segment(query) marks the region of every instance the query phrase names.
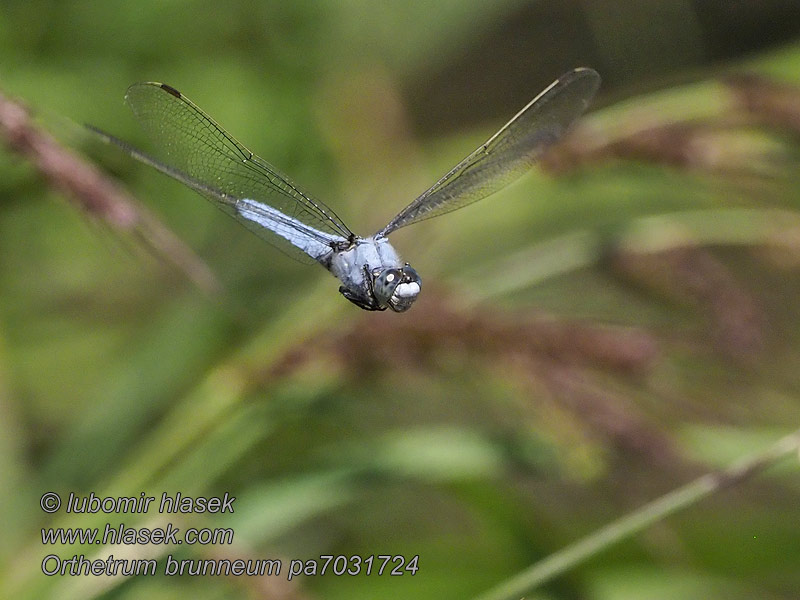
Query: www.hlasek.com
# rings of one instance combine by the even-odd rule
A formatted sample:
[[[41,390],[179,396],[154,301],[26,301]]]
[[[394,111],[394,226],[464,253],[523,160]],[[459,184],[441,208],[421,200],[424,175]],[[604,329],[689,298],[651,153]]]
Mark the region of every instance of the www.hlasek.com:
[[[84,554],[62,557],[49,553],[42,559],[41,568],[45,575],[92,576],[183,575],[208,576],[274,576],[283,574],[290,580],[299,575],[312,576],[330,574],[339,575],[414,575],[418,570],[419,556],[387,555],[323,555],[307,560],[295,559],[179,559],[170,554],[164,557],[150,558],[115,558],[113,554],[103,558],[87,558]],[[233,544],[234,532],[232,528],[189,528],[183,533],[169,522],[166,527],[136,528],[107,523],[101,528],[42,528],[42,545],[69,544],[116,546],[125,545],[186,545]],[[65,513],[146,514],[156,498],[142,493],[137,497],[99,497],[92,493],[86,497],[70,493],[66,500]],[[179,493],[172,495],[163,493],[158,504],[158,512],[167,514],[218,513],[233,513],[236,498],[225,493],[223,497],[189,497]],[[61,497],[52,491],[41,496],[40,504],[43,512],[56,513],[63,507]]]

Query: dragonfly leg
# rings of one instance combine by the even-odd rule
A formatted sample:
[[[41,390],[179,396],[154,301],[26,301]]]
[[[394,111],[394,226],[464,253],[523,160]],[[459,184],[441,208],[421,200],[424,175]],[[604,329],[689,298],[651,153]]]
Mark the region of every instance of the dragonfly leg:
[[[385,306],[380,306],[372,295],[357,293],[350,289],[340,285],[339,291],[344,297],[361,308],[370,311],[383,311],[388,308]]]
[[[340,285],[339,291],[344,297],[363,309],[371,311],[384,311],[388,307],[380,305],[374,294],[373,284],[374,280],[373,276],[365,264],[363,270],[364,281],[363,288],[357,291]]]

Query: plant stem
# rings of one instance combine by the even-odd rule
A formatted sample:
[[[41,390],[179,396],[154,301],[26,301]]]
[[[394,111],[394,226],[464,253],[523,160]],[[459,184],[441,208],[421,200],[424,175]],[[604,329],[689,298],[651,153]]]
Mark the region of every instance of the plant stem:
[[[800,429],[781,439],[764,451],[737,461],[725,469],[709,473],[645,505],[634,512],[612,522],[586,537],[554,553],[476,598],[475,600],[516,600],[531,590],[575,567],[580,563],[614,544],[644,529],[650,525],[720,490],[745,480],[773,465],[788,455],[800,451]]]

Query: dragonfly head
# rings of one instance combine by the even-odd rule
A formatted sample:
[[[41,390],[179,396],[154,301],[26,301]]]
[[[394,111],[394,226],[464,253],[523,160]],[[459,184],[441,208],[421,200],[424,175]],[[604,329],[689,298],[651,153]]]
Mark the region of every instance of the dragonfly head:
[[[421,279],[415,270],[407,262],[403,268],[385,268],[375,276],[373,283],[373,294],[381,306],[387,306],[396,312],[403,312],[409,309],[417,297],[421,289]]]

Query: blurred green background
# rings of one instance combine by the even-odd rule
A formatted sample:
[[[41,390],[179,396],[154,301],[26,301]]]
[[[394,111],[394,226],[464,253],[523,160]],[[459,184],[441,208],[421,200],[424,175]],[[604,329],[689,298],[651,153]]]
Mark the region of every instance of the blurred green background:
[[[19,156],[4,148],[0,157],[0,589],[8,598],[473,598],[591,531],[704,472],[766,447],[800,423],[800,7],[796,1],[542,1],[275,2],[5,0],[0,7],[0,91],[27,104],[42,126],[115,177],[194,250],[218,277],[225,292],[209,295],[137,241],[78,208]],[[74,124],[89,123],[153,151],[121,99],[132,81],[163,80],[184,92],[238,138],[331,207],[360,235],[374,232],[564,71],[592,65],[605,81],[582,126],[531,175],[478,205],[397,232],[392,241],[424,278],[423,296],[408,314],[364,313],[340,297],[337,282],[321,269],[298,264],[256,238],[184,187],[92,140]],[[797,598],[800,594],[800,480],[796,463],[728,489],[567,571],[526,598]],[[134,557],[311,559],[323,555],[420,555],[415,576],[219,577],[45,577],[40,561],[49,554]],[[236,495],[234,515],[46,515],[38,500],[46,492],[109,495]],[[232,527],[233,545],[116,548],[42,545],[41,527],[102,527],[105,522],[130,526]]]

